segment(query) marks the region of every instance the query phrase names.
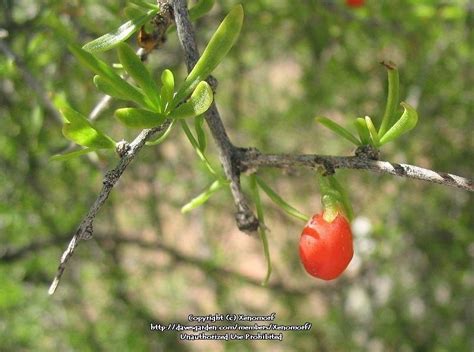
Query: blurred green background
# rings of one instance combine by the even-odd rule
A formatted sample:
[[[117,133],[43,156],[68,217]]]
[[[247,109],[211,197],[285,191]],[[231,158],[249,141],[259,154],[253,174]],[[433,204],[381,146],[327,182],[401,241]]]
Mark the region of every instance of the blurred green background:
[[[307,276],[298,259],[298,239],[304,224],[286,216],[263,195],[274,271],[268,287],[260,287],[266,268],[260,241],[238,232],[233,221],[233,202],[229,193],[221,190],[205,206],[183,215],[179,209],[212,181],[178,128],[162,146],[145,148],[125,173],[95,223],[95,239],[81,243],[67,269],[57,293],[50,298],[46,291],[55,273],[60,255],[99,191],[104,172],[114,166],[118,158],[110,153],[63,162],[50,162],[49,157],[66,149],[70,143],[61,135],[61,125],[47,101],[67,98],[74,108],[87,115],[101,98],[92,81],[92,73],[79,65],[66,48],[68,40],[82,44],[124,23],[124,1],[1,1],[0,106],[0,351],[246,351],[250,350],[301,351],[474,351],[474,284],[473,197],[470,193],[438,185],[355,170],[337,171],[349,190],[356,215],[354,223],[355,256],[345,275],[329,284]],[[348,8],[343,0],[315,1],[252,0],[243,2],[246,18],[238,44],[214,73],[219,82],[217,102],[232,141],[238,146],[254,146],[266,152],[352,155],[352,146],[315,123],[314,116],[327,116],[348,127],[354,117],[368,115],[378,122],[383,114],[387,74],[379,62],[387,58],[399,64],[402,99],[417,107],[420,117],[417,128],[382,150],[382,158],[466,176],[472,175],[474,115],[474,4],[471,0],[433,1],[427,0],[369,1],[362,8]],[[309,332],[286,332],[282,342],[181,342],[175,332],[150,332],[150,323],[188,323],[188,314],[203,315],[228,312],[255,315],[276,314],[276,324],[314,324]],[[313,172],[303,169],[284,173],[279,170],[261,170],[258,174],[292,205],[309,215],[320,211],[318,190]],[[181,80],[185,75],[182,51],[173,32],[164,47],[150,56],[148,65],[156,76],[165,68],[173,69]],[[196,23],[200,50],[235,1],[217,1],[211,13]],[[113,101],[97,122],[117,140],[131,140],[138,132],[123,129],[111,115],[123,103]],[[215,146],[209,139],[209,158],[218,167]],[[111,63],[118,59],[114,50],[100,56]]]

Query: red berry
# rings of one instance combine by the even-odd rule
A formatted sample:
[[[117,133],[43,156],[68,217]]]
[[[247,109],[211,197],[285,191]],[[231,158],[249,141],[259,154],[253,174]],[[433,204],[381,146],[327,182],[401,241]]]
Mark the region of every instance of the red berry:
[[[350,7],[360,7],[364,5],[364,0],[346,0],[346,5]]]
[[[349,222],[343,215],[338,214],[332,222],[328,222],[323,219],[323,214],[316,214],[312,218],[305,226],[301,235],[299,245],[299,252],[300,258],[307,272],[313,276],[325,280],[331,280],[336,278],[342,274],[350,262],[353,256],[353,251],[352,234]]]

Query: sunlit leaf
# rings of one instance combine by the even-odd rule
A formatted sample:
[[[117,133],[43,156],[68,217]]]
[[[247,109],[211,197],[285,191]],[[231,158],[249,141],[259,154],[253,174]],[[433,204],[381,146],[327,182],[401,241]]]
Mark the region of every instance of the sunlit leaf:
[[[152,103],[154,108],[159,112],[161,107],[158,86],[155,81],[151,76],[148,70],[129,45],[125,43],[121,43],[118,47],[118,53],[121,64],[128,73],[142,89],[145,94],[150,100]]]
[[[375,127],[370,117],[369,116],[365,116],[365,119],[364,119],[372,141],[374,146],[376,147],[379,146],[379,136]]]
[[[99,149],[114,149],[116,143],[108,136],[94,127],[86,117],[71,108],[65,107],[61,111],[65,120],[62,130],[64,136],[69,139],[80,145],[87,147]]]
[[[127,96],[129,100],[134,101],[140,105],[144,106],[148,105],[144,95],[136,88],[123,79],[115,72],[113,68],[108,65],[91,54],[82,49],[78,46],[74,44],[70,44],[69,49],[82,64],[104,79],[108,81],[109,85],[113,85],[116,91],[123,97]]]
[[[158,113],[142,109],[134,108],[122,108],[115,111],[115,115],[122,123],[128,127],[137,128],[152,128],[160,125],[166,120],[166,116],[162,115]]]
[[[135,32],[139,30],[141,26],[151,19],[158,11],[158,7],[151,9],[144,14],[129,20],[120,26],[119,28],[112,32],[106,34],[84,45],[83,49],[91,53],[100,52],[108,50],[114,47],[120,43],[126,40]]]
[[[361,145],[369,145],[370,143],[370,134],[369,132],[364,118],[358,117],[354,122],[356,128],[361,142]]]
[[[395,139],[412,129],[416,126],[418,119],[418,115],[415,109],[407,103],[403,102],[399,105],[402,105],[404,109],[403,113],[396,123],[380,138],[380,146]]]
[[[177,105],[192,92],[199,82],[205,80],[209,75],[217,66],[222,60],[232,47],[238,38],[243,22],[243,9],[241,5],[236,5],[225,18],[212,37],[200,58],[192,70],[187,77],[184,83],[178,92],[174,99],[174,104]]]
[[[161,98],[162,110],[163,112],[170,108],[173,99],[174,91],[174,84],[175,86],[174,77],[172,71],[166,69],[162,72],[161,79],[162,84],[161,93]]]
[[[170,113],[169,117],[175,119],[181,119],[196,116],[202,114],[207,111],[212,103],[213,99],[213,94],[212,90],[207,82],[201,81],[196,87],[190,98],[184,103],[179,106],[174,110]]]

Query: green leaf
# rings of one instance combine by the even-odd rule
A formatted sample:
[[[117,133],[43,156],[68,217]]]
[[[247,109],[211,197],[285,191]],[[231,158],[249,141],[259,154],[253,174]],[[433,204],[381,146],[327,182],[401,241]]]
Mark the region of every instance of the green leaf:
[[[145,142],[147,143],[145,144],[149,146],[156,145],[157,145],[163,142],[169,135],[176,121],[177,120],[172,120],[169,125],[167,129],[161,134],[153,140]]]
[[[294,217],[305,222],[309,221],[309,217],[303,214],[283,200],[278,194],[274,191],[262,180],[256,175],[256,180],[258,185],[276,205],[277,205],[289,215]]]
[[[204,164],[208,169],[212,175],[219,177],[218,173],[216,172],[202,151],[200,150],[199,143],[197,142],[185,120],[180,120],[181,125],[188,139],[192,145],[195,150],[196,153]]]
[[[61,112],[65,120],[62,130],[63,135],[67,138],[82,146],[99,149],[114,149],[116,143],[108,136],[94,127],[86,117],[71,108],[66,107],[61,110]]]
[[[91,53],[102,52],[110,49],[116,46],[120,43],[126,40],[143,25],[148,21],[154,16],[155,16],[159,9],[158,7],[151,9],[144,14],[137,17],[131,19],[120,26],[119,28],[112,32],[106,34],[84,45],[83,49]]]
[[[386,106],[385,110],[379,131],[380,136],[384,135],[386,131],[390,128],[395,117],[396,111],[398,105],[399,97],[399,76],[398,71],[396,65],[392,62],[381,62],[386,67],[388,75],[388,89]]]
[[[171,106],[172,100],[173,100],[174,90],[174,84],[175,86],[174,77],[172,71],[166,69],[162,72],[161,79],[162,84],[161,93],[161,107],[163,112],[167,111]]]
[[[66,161],[77,157],[88,153],[97,151],[97,149],[93,148],[86,148],[82,149],[71,152],[64,154],[58,154],[53,156],[48,160],[53,161]]]
[[[356,145],[360,145],[360,143],[355,136],[343,127],[338,124],[335,122],[325,117],[316,117],[316,121],[320,123],[334,132],[340,136],[348,140],[354,144]]]
[[[354,122],[356,128],[361,142],[361,145],[367,145],[371,144],[370,141],[370,134],[369,132],[364,118],[358,117]]]
[[[140,105],[147,106],[148,104],[145,99],[145,96],[136,88],[123,79],[109,66],[104,62],[98,59],[75,44],[69,44],[69,49],[82,64],[90,69],[98,75],[102,76],[103,79],[108,81],[109,85],[114,86],[115,90],[123,97],[127,96],[129,101],[130,100],[134,101]]]
[[[154,10],[158,10],[159,8],[157,4],[155,3],[151,3],[147,1],[143,0],[129,0],[130,3],[134,4],[139,7]]]
[[[369,116],[365,116],[365,122],[371,138],[374,147],[378,147],[380,145],[379,142],[379,136],[373,123],[370,117]]]
[[[266,286],[269,280],[272,271],[272,267],[270,254],[269,250],[268,239],[266,235],[266,229],[264,217],[264,209],[260,197],[255,174],[251,174],[250,177],[250,184],[252,197],[256,207],[257,211],[257,215],[259,222],[259,233],[262,243],[264,251],[264,255],[266,260],[267,266],[267,272],[265,277],[262,283],[262,286]]]
[[[203,16],[211,10],[215,2],[215,0],[199,0],[194,6],[189,9],[189,16],[192,21],[193,21]]]
[[[154,110],[160,112],[160,108],[161,106],[158,86],[151,76],[148,70],[129,45],[125,43],[121,43],[118,47],[118,51],[119,59],[124,68],[135,81],[140,86],[147,97],[149,98],[153,105]]]
[[[129,100],[129,98],[127,95],[123,95],[121,91],[116,89],[114,85],[110,83],[110,80],[105,79],[101,76],[98,75],[94,76],[93,81],[96,87],[105,94],[110,96],[116,98],[123,100]]]
[[[212,103],[213,99],[213,93],[211,88],[207,82],[201,81],[196,87],[190,98],[183,104],[182,104],[170,113],[169,117],[175,119],[181,119],[189,117],[193,117],[202,114],[207,111]]]
[[[192,70],[187,77],[184,83],[175,97],[174,102],[175,106],[188,96],[198,84],[200,82],[206,79],[222,60],[235,43],[239,35],[243,21],[243,7],[239,4],[234,7],[225,18],[216,31],[209,42],[202,55]]]
[[[202,205],[214,194],[221,189],[229,184],[227,181],[220,180],[216,180],[202,193],[200,194],[185,205],[181,208],[181,212],[184,213],[188,212]]]
[[[166,116],[162,115],[158,113],[147,110],[134,108],[122,108],[115,111],[115,115],[122,123],[128,127],[137,128],[152,128],[160,125],[166,120]]]
[[[146,14],[146,10],[143,9],[143,8],[135,6],[134,4],[129,4],[131,5],[126,6],[124,10],[125,16],[130,19],[131,19],[142,16],[142,15]]]
[[[380,138],[380,145],[385,144],[397,138],[401,135],[407,132],[415,127],[417,123],[418,119],[418,115],[415,109],[407,103],[403,102],[399,105],[402,105],[404,109],[403,113],[396,123]]]
[[[205,152],[207,144],[205,131],[204,131],[203,127],[204,119],[204,115],[198,115],[194,120],[195,124],[195,128],[197,137],[197,141],[199,146],[199,149],[203,152]]]
[[[207,12],[211,10],[215,2],[215,0],[201,0],[189,9],[189,18],[190,18],[192,22],[200,18],[206,14]],[[173,25],[168,28],[168,33],[174,32],[176,30],[176,26]]]

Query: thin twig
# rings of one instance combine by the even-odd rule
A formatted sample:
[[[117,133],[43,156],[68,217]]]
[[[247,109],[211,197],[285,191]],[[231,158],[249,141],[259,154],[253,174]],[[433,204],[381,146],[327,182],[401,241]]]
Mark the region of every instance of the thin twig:
[[[304,167],[314,168],[315,166],[320,165],[328,169],[361,169],[403,177],[421,180],[433,183],[441,184],[469,191],[474,191],[473,180],[444,172],[435,171],[408,164],[402,164],[386,161],[372,160],[363,156],[328,156],[312,154],[297,155],[295,154],[264,154],[255,149],[249,149],[241,153],[240,162],[242,172],[255,172],[258,168],[265,167],[281,168]]]
[[[93,233],[93,224],[97,214],[104,204],[108,197],[112,189],[118,181],[125,170],[130,163],[136,156],[140,150],[153,135],[166,129],[171,121],[167,121],[159,127],[144,130],[131,142],[115,168],[107,172],[103,180],[103,186],[95,201],[79,225],[67,248],[61,258],[57,273],[48,291],[50,295],[54,293],[68,261],[71,257],[76,247],[81,240],[86,240],[91,238]]]
[[[256,233],[259,224],[258,220],[252,211],[241,187],[239,170],[236,161],[236,157],[238,150],[231,142],[228,136],[216,105],[213,103],[206,114],[206,120],[219,152],[219,157],[225,174],[230,183],[231,190],[237,210],[235,217],[237,225],[240,230],[250,234]],[[172,0],[178,37],[185,54],[185,60],[187,67],[189,73],[198,60],[199,56],[195,38],[194,30],[188,16],[187,3],[185,0]],[[212,78],[209,82],[211,86],[215,87],[218,83]]]
[[[50,295],[54,294],[67,264],[79,242],[85,240],[92,238],[93,232],[93,223],[98,212],[102,207],[107,199],[111,191],[129,164],[136,156],[140,150],[153,135],[167,129],[172,121],[167,120],[161,125],[151,129],[145,129],[129,144],[123,142],[117,145],[117,151],[121,157],[120,161],[115,168],[107,172],[103,180],[103,186],[95,201],[79,225],[68,246],[61,258],[56,275],[48,291]],[[155,21],[156,29],[158,32],[156,40],[164,42],[164,36],[167,29],[172,23],[171,13],[165,9],[161,9],[157,17],[164,17]],[[106,104],[101,104],[102,100],[98,103],[103,107],[98,108],[97,112],[92,111],[90,118],[95,119]],[[139,49],[137,53],[143,62],[147,56],[143,54],[143,50]]]

